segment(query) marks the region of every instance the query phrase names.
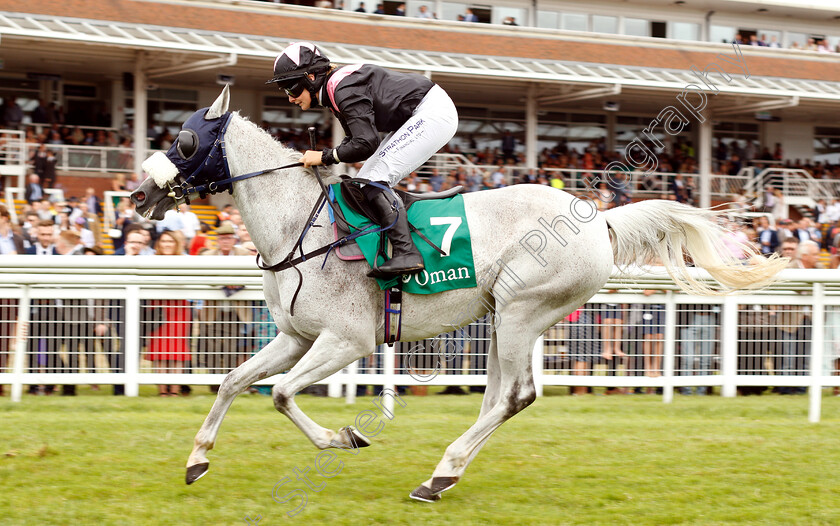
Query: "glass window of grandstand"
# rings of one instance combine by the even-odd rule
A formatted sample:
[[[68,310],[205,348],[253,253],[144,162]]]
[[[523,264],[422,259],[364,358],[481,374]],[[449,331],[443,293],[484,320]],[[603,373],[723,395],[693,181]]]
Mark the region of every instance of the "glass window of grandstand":
[[[667,38],[667,24],[666,22],[632,18],[624,18],[624,34],[636,36],[663,38]]]
[[[650,24],[650,20],[631,18],[624,18],[624,33],[627,35],[645,37],[651,37]]]
[[[781,31],[773,30],[759,30],[759,41],[764,43],[764,45],[768,46],[777,47],[781,47],[782,43],[782,35]]]
[[[709,38],[710,42],[723,43],[729,43],[733,42],[737,30],[734,27],[728,26],[710,25],[710,34]]]
[[[671,38],[681,40],[685,40],[696,41],[700,39],[700,27],[698,23],[676,22],[671,22]]]
[[[194,90],[186,90],[167,88],[161,88],[148,92],[148,111],[149,137],[152,149],[166,149],[177,135],[182,125],[198,108],[198,92]]]
[[[786,32],[786,43],[784,47],[790,48],[794,48],[803,49],[806,47],[808,36],[804,33],[790,32]]]
[[[4,106],[12,101],[16,102],[24,112],[23,124],[27,124],[31,122],[31,113],[38,105],[38,100],[40,93],[39,81],[30,79],[0,78],[0,97]],[[0,127],[6,128],[6,123]]]
[[[619,115],[616,119],[614,146],[616,152],[623,153],[626,147],[636,138],[644,138],[643,132],[650,124],[652,120],[652,116],[635,116]],[[690,123],[676,135],[671,135],[665,132],[662,126],[658,126],[653,129],[652,134],[654,137],[665,145],[679,143],[688,144],[693,142],[692,124]],[[661,149],[655,153],[661,153]],[[679,167],[673,167],[675,171]]]
[[[829,36],[827,39],[829,50],[835,52],[840,53],[840,36]]]
[[[815,160],[821,161],[833,164],[840,164],[840,127],[815,127],[814,136],[814,146]]]
[[[592,17],[592,31],[598,33],[614,34],[618,33],[618,21],[617,17],[612,16],[594,15]]]
[[[552,11],[545,11],[539,10],[537,13],[537,27],[542,28],[556,29],[560,27],[560,13]]]
[[[517,26],[523,25],[526,21],[527,13],[525,9],[509,7],[495,7],[493,10],[493,23],[506,25]]]
[[[588,31],[588,16],[583,14],[563,13],[561,15],[561,24],[560,28],[565,30],[584,31]]]
[[[286,97],[274,96],[264,96],[261,120],[261,126],[271,133],[287,146],[297,149],[306,149],[309,143],[293,144],[295,137],[304,132],[307,127],[314,126],[319,130],[318,135],[321,141],[329,141],[331,137],[332,116],[327,110],[319,111],[301,111],[299,107],[290,105]]]
[[[758,147],[760,140],[759,125],[755,123],[735,122],[719,122],[714,125],[713,130],[713,145],[717,147],[718,141],[727,146],[729,159],[734,154],[743,160],[746,150],[747,142],[752,141],[756,155],[761,153]],[[715,153],[712,157],[716,157]]]
[[[421,6],[426,6],[427,14],[432,16],[435,18],[440,18],[437,12],[436,2],[432,1],[414,1],[406,3],[406,15],[412,17],[418,17],[419,15]],[[372,11],[373,7],[369,10]]]
[[[463,20],[468,7],[476,17],[480,23],[490,23],[492,12],[490,6],[461,3],[442,2],[442,14],[439,18],[443,20],[454,20],[458,21]]]

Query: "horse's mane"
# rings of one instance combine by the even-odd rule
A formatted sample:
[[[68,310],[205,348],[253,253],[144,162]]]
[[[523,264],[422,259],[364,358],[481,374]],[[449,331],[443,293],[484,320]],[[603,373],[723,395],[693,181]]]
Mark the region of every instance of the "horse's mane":
[[[256,137],[252,137],[253,142],[258,144],[263,143],[269,144],[269,141],[278,147],[280,155],[279,160],[282,164],[290,164],[297,161],[300,157],[300,152],[286,146],[267,131],[245,116],[238,111],[233,111],[234,115],[252,127]],[[325,184],[332,184],[340,182],[340,177],[334,174],[332,169],[329,167],[319,166],[320,174]],[[314,177],[314,171],[311,169],[301,169],[306,173]]]

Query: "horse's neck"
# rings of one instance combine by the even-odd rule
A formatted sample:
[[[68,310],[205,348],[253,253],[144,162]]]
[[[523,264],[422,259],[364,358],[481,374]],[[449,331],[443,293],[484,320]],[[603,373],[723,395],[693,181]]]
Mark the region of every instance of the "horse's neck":
[[[249,178],[234,184],[234,199],[255,245],[265,262],[269,264],[276,264],[291,251],[305,225],[310,211],[320,193],[320,188],[314,177],[300,166]],[[226,133],[226,150],[231,176],[235,176],[298,162],[300,154],[283,146],[253,124],[235,115]]]

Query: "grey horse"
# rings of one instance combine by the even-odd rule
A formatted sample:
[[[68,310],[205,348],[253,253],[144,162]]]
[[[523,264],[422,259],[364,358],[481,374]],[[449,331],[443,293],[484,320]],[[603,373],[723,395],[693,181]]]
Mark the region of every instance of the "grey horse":
[[[431,502],[457,483],[476,454],[499,426],[535,401],[531,354],[538,336],[590,299],[606,282],[614,266],[661,260],[677,283],[687,291],[711,294],[766,285],[787,262],[746,254],[736,258],[722,242],[727,233],[717,224],[714,213],[668,201],[651,200],[598,212],[592,202],[547,186],[529,184],[464,194],[464,207],[471,235],[476,276],[482,276],[482,286],[426,295],[404,294],[401,341],[429,339],[492,311],[497,321],[487,356],[487,386],[477,421],[449,446],[431,476],[411,493],[412,498]],[[297,265],[303,277],[292,316],[291,303],[300,279],[296,272],[263,272],[265,300],[281,334],[224,378],[212,408],[198,432],[187,465],[186,483],[190,484],[208,472],[207,452],[213,447],[224,416],[236,396],[258,380],[286,371],[272,388],[274,406],[301,430],[318,449],[370,446],[364,434],[350,426],[335,431],[320,426],[296,406],[294,394],[370,354],[384,339],[383,294],[374,280],[366,278],[367,263],[330,259],[322,270],[320,257]],[[283,259],[298,239],[321,189],[311,170],[297,167],[235,182],[233,196],[252,239],[264,261],[271,265]],[[236,176],[299,160],[301,154],[285,147],[247,119],[233,111],[223,138],[230,175]],[[158,220],[178,201],[171,187],[186,176],[160,151],[145,161],[142,168],[151,175],[131,196],[139,213]],[[322,214],[304,241],[308,249],[332,242],[327,214]],[[227,86],[209,109],[199,110],[208,122],[228,112],[229,92]],[[717,283],[699,282],[686,269],[686,260],[706,269]],[[506,268],[516,273],[515,284],[503,277]]]

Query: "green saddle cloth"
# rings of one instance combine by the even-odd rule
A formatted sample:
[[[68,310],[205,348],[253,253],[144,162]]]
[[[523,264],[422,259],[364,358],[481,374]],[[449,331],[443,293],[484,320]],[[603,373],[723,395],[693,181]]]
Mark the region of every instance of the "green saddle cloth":
[[[408,210],[408,221],[432,242],[449,255],[443,256],[413,231],[411,237],[424,258],[425,270],[419,273],[386,280],[377,279],[380,289],[385,290],[395,286],[401,279],[403,291],[416,294],[431,294],[455,289],[476,287],[476,281],[470,234],[464,207],[463,195],[459,195],[449,198],[415,202]],[[333,184],[331,188],[347,221],[363,230],[372,224],[370,220],[351,209],[342,196],[340,184]],[[383,231],[360,236],[356,240],[367,262],[373,267]],[[379,255],[379,263],[384,263],[385,259]]]

